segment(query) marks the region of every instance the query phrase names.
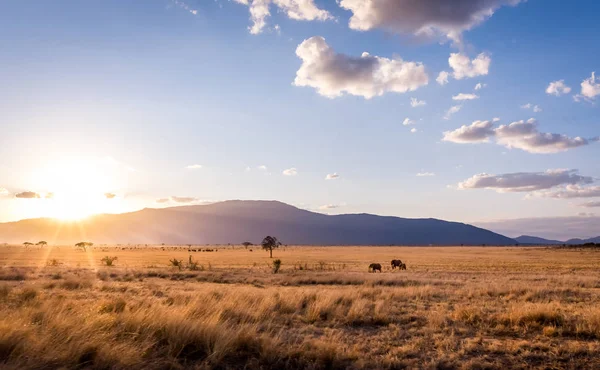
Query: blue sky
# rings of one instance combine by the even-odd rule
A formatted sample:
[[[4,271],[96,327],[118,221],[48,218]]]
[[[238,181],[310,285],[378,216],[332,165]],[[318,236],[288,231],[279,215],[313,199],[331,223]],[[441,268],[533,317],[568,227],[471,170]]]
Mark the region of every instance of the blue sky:
[[[469,222],[540,217],[589,218],[588,236],[599,234],[600,194],[600,144],[592,140],[600,134],[600,79],[591,80],[592,72],[600,72],[598,2],[489,0],[461,0],[462,9],[449,11],[456,18],[472,16],[469,21],[438,20],[441,0],[424,1],[420,9],[411,9],[408,1],[379,0],[358,15],[357,0],[333,1],[314,0],[303,16],[309,19],[317,8],[322,20],[290,20],[295,0],[272,0],[264,28],[257,34],[250,33],[252,1],[105,0],[100,2],[23,0],[0,3],[0,190],[0,221],[62,214],[59,208],[82,212],[81,196],[101,195],[88,205],[93,212],[113,212],[232,199],[276,199],[305,208],[333,214],[363,212],[410,217],[432,217]],[[307,70],[309,87],[293,85],[304,63],[295,53],[301,44],[315,46],[320,38],[338,58],[331,61],[321,54]],[[478,69],[469,64],[460,71],[448,64],[451,52],[475,61],[480,55],[490,63]],[[376,75],[378,68],[405,66],[409,82]],[[562,81],[571,91],[559,90],[559,97],[546,91],[551,82]],[[348,66],[365,52],[371,55],[353,67],[368,73],[359,76]],[[349,21],[363,15],[364,30],[351,29]],[[366,89],[382,94],[371,98],[348,92]],[[339,92],[334,98],[320,95],[319,85]],[[435,80],[442,70],[452,75],[443,86]],[[452,100],[461,93],[478,96],[473,100]],[[477,121],[488,122],[461,132],[454,131]],[[551,144],[540,144],[547,134],[559,134]],[[499,127],[523,120],[511,133]],[[422,21],[409,29],[405,17]],[[460,110],[444,119],[449,108],[460,105]],[[15,197],[25,192],[39,194],[39,198]],[[427,104],[411,107],[411,97]],[[396,92],[413,83],[414,91]],[[327,174],[339,174],[338,178],[326,181]]]

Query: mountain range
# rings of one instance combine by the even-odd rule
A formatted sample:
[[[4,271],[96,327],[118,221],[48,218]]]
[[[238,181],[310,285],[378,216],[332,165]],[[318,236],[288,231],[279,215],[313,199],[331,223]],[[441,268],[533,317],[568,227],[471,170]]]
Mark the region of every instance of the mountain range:
[[[97,215],[78,221],[62,221],[50,218],[29,219],[0,224],[0,242],[14,243],[33,242],[45,240],[52,244],[71,244],[81,241],[89,241],[99,244],[236,244],[246,241],[258,243],[267,235],[274,235],[286,244],[305,245],[462,245],[569,244],[582,244],[588,242],[600,242],[600,237],[586,240],[574,239],[564,242],[529,236],[523,236],[513,239],[488,230],[462,223],[445,221],[431,218],[416,219],[360,214],[327,215],[304,210],[278,201],[247,201],[233,200],[204,205],[183,206],[157,209],[149,208],[130,213]]]

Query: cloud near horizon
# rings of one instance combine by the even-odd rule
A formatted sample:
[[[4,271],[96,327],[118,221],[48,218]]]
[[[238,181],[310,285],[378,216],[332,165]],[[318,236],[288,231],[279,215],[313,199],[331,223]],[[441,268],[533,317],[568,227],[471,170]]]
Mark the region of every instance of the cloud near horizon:
[[[314,0],[234,0],[236,3],[248,6],[250,13],[252,24],[249,28],[250,34],[259,34],[263,32],[267,25],[267,18],[271,15],[270,8],[272,4],[282,13],[292,20],[305,21],[324,21],[333,19],[330,13],[325,10],[320,9],[314,4]],[[274,25],[275,30],[279,29],[279,25]]]
[[[508,5],[515,6],[522,0],[454,0],[451,7],[446,0],[339,0],[339,6],[352,12],[348,27],[354,30],[365,31],[379,29],[398,34],[413,35],[417,37],[431,39],[450,39],[459,45],[462,41],[462,33],[482,23],[493,15],[498,8]]]
[[[15,194],[16,199],[17,198],[24,199],[37,199],[41,198],[40,194],[30,191],[27,191],[23,192]]]
[[[192,197],[187,197],[171,196],[171,200],[177,203],[190,203],[198,201],[198,198]]]
[[[458,184],[458,189],[464,190],[469,189],[483,189],[494,190],[500,193],[513,192],[531,192],[548,189],[563,185],[572,185],[589,184],[594,181],[592,177],[578,175],[577,170],[554,169],[543,172],[537,172],[531,173],[525,172],[496,175],[484,173],[476,175]]]
[[[526,121],[520,120],[507,125],[501,125],[496,128],[493,121],[474,121],[470,126],[464,125],[459,128],[452,131],[447,131],[443,133],[443,141],[462,144],[471,143],[482,143],[489,142],[491,138],[495,138],[497,144],[510,148],[520,149],[530,153],[547,154],[562,152],[598,141],[598,138],[585,139],[580,137],[576,137],[572,138],[562,134],[548,133],[543,133],[538,130],[536,120],[532,118]]]
[[[369,99],[389,92],[402,93],[415,90],[428,84],[429,79],[423,64],[415,62],[407,62],[398,57],[391,59],[371,55],[365,52],[359,57],[349,56],[337,53],[328,45],[323,37],[315,36],[302,42],[296,49],[297,56],[302,60],[302,64],[296,74],[294,85],[301,87],[313,87],[320,95],[330,98],[335,98],[348,94],[362,97]]]
[[[579,185],[568,185],[563,188],[555,190],[549,191],[537,191],[531,194],[531,197],[539,197],[559,199],[589,198],[600,197],[600,186],[591,186],[583,187]]]

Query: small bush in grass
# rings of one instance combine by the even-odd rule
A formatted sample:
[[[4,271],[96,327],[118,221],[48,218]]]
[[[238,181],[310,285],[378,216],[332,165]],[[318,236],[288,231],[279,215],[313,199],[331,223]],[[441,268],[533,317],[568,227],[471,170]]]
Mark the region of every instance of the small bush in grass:
[[[282,263],[280,259],[277,259],[273,261],[273,272],[274,274],[278,273],[281,267],[281,263]]]
[[[19,297],[22,303],[23,302],[27,302],[32,300],[36,298],[38,291],[32,288],[26,288],[20,292]]]
[[[101,261],[107,266],[113,266],[113,262],[117,260],[119,258],[115,256],[112,257],[106,256],[101,259]]]
[[[182,260],[178,260],[174,258],[175,259],[170,260],[170,262],[171,266],[176,267],[180,270],[183,268],[183,264]]]
[[[60,262],[56,259],[51,259],[47,261],[47,265],[50,266],[59,266],[60,264]]]

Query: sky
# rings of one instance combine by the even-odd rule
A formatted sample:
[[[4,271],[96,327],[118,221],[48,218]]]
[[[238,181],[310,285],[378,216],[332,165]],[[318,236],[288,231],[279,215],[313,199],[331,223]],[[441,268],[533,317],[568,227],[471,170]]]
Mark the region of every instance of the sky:
[[[516,236],[525,233],[565,238],[600,236],[600,109],[600,51],[598,44],[600,3],[596,1],[520,0],[339,0],[103,0],[98,2],[22,0],[0,2],[0,223],[35,217],[77,218],[93,213],[112,213],[234,199],[273,199],[322,213],[371,213],[416,218],[434,218],[473,223]]]

